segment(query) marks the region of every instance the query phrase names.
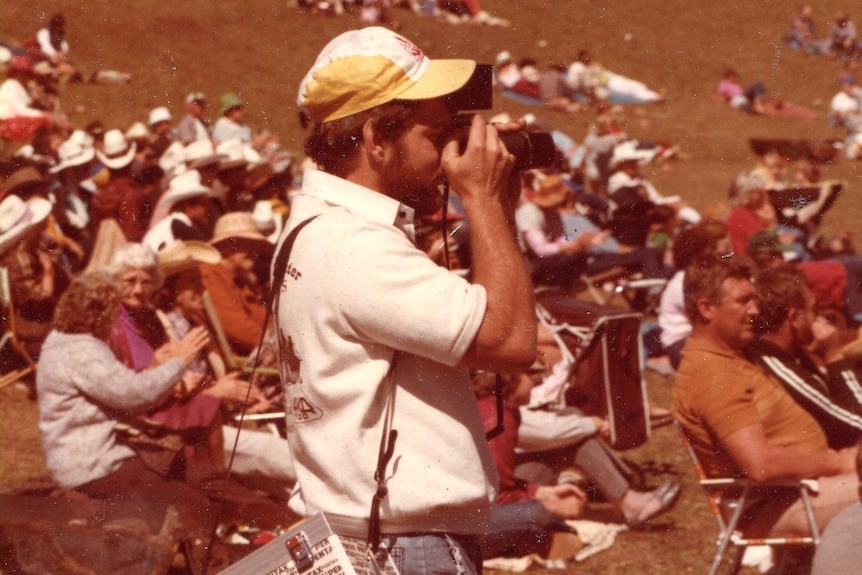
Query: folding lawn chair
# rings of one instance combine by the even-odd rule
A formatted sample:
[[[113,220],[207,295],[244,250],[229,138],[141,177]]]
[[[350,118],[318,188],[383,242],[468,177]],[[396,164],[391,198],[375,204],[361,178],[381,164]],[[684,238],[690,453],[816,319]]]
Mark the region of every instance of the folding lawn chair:
[[[642,445],[650,436],[648,405],[645,382],[641,370],[642,360],[641,315],[624,309],[600,305],[580,300],[561,290],[538,290],[536,296],[536,312],[538,320],[549,330],[563,356],[572,366],[572,380],[565,392],[566,403],[579,407],[586,414],[608,418],[611,433],[610,444],[616,449],[629,449]]]
[[[700,462],[686,430],[677,422],[682,443],[693,465],[699,483],[705,492],[709,509],[715,518],[719,528],[716,552],[708,574],[715,575],[721,566],[731,545],[735,547],[735,553],[730,564],[730,573],[735,574],[739,571],[745,549],[750,546],[769,546],[777,557],[783,561],[792,561],[792,555],[787,552],[795,546],[815,546],[819,543],[820,535],[809,496],[818,492],[818,483],[814,480],[775,482],[764,484],[756,484],[746,479],[731,477],[709,477]],[[764,490],[773,490],[777,488],[797,489],[800,494],[812,535],[803,537],[765,538],[747,535],[740,522],[753,497]],[[775,573],[784,573],[784,569],[779,560]],[[786,552],[778,554],[777,549]]]
[[[846,182],[831,180],[807,186],[795,186],[769,190],[770,201],[779,215],[779,223],[792,225],[802,228],[810,233],[816,230],[824,214],[833,204],[846,186]]]
[[[216,309],[208,293],[204,291],[203,296],[205,315],[215,337],[219,351],[219,355],[223,362],[222,371],[240,371],[246,375],[279,377],[279,370],[275,368],[255,366],[250,362],[252,358],[238,355],[233,352]],[[274,434],[284,436],[279,426],[284,422],[285,415],[284,410],[253,414],[241,413],[234,415],[234,421],[258,422],[263,424]],[[220,375],[216,366],[213,366],[216,375]]]
[[[3,334],[0,340],[0,353],[10,353],[16,357],[20,357],[24,367],[16,368],[6,372],[6,365],[2,366],[4,371],[0,377],[0,389],[34,372],[36,368],[36,363],[23,345],[18,339],[16,333],[15,315],[11,289],[9,282],[8,269],[0,266],[0,318],[3,324]]]

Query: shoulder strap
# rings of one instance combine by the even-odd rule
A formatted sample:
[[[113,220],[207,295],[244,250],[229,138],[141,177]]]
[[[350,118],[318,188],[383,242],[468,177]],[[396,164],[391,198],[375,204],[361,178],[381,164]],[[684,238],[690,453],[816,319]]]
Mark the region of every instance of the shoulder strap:
[[[274,314],[276,310],[277,297],[280,292],[281,284],[284,275],[286,271],[288,260],[297,236],[303,228],[318,216],[314,216],[301,222],[291,230],[277,253],[274,260],[268,310],[269,314]],[[264,324],[265,326],[269,318],[267,318]]]

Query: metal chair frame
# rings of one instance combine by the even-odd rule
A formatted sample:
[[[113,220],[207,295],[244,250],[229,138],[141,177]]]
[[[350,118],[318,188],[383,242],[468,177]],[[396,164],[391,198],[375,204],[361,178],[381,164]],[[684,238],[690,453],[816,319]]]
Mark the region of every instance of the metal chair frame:
[[[706,495],[708,505],[718,524],[717,548],[708,575],[716,575],[731,545],[737,549],[736,555],[731,565],[731,573],[735,574],[739,571],[745,547],[763,545],[771,548],[793,546],[818,546],[820,538],[820,533],[814,514],[810,496],[820,491],[816,480],[807,479],[796,481],[770,482],[769,484],[755,483],[746,479],[708,477],[683,426],[677,423],[681,441],[694,467],[697,478]],[[798,488],[812,535],[801,537],[771,537],[767,538],[749,537],[738,527],[749,498],[759,489],[765,487],[793,487]],[[733,490],[738,490],[738,494],[728,495]],[[725,514],[727,509],[731,510],[729,517]]]
[[[17,338],[14,308],[9,280],[8,269],[0,266],[0,308],[5,324],[5,331],[0,339],[0,350],[8,345],[28,363],[27,367],[16,369],[0,375],[0,389],[28,375],[36,370],[37,365],[28,352]]]

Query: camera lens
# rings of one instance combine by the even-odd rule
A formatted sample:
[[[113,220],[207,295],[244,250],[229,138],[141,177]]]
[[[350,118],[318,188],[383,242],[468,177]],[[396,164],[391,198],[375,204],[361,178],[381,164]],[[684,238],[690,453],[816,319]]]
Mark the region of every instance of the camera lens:
[[[518,170],[525,170],[537,168],[548,168],[554,164],[557,156],[556,147],[550,134],[546,132],[517,132],[500,134],[501,139],[509,152],[515,156],[516,160],[514,168]]]

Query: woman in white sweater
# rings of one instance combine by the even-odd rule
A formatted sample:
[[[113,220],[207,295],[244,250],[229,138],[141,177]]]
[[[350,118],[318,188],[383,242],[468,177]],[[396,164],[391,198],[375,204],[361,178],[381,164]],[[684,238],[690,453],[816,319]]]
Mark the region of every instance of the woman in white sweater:
[[[143,410],[171,393],[174,384],[189,363],[208,342],[209,338],[203,329],[193,330],[179,342],[162,347],[157,351],[158,366],[138,374],[117,360],[105,341],[119,311],[120,293],[111,276],[101,273],[90,273],[75,279],[61,297],[55,311],[55,328],[45,341],[37,375],[37,387],[43,448],[52,478],[61,487],[74,490],[96,499],[111,501],[112,506],[134,511],[146,521],[153,532],[160,531],[167,509],[172,506],[177,511],[186,536],[206,540],[214,517],[204,496],[184,483],[165,479],[145,465],[132,449],[118,442],[114,427],[117,415]]]

